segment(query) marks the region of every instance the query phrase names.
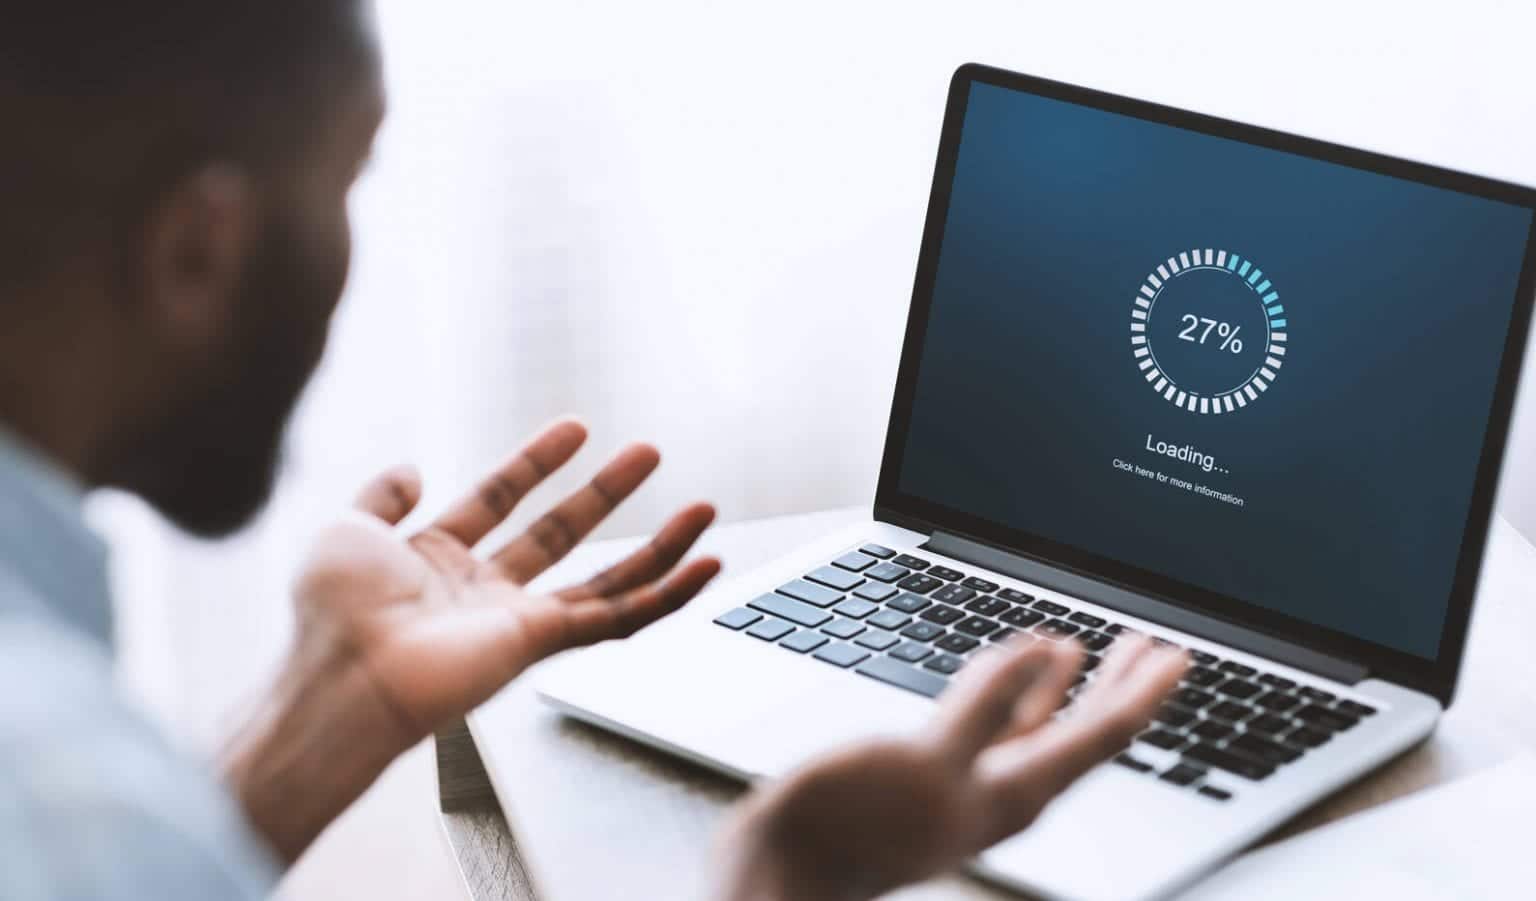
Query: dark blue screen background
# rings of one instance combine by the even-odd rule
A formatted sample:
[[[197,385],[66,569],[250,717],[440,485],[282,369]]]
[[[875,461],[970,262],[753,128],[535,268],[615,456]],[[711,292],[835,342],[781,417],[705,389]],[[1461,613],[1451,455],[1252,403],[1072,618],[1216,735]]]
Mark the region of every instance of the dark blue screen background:
[[[1532,215],[1524,208],[978,83],[969,98],[899,484],[899,491],[1425,658],[1436,655]],[[1132,298],[1150,271],[1178,251],[1209,247],[1237,252],[1259,264],[1281,293],[1289,321],[1289,353],[1275,383],[1257,403],[1230,415],[1203,416],[1178,409],[1153,393],[1136,368],[1128,333]],[[1116,470],[1116,458],[1243,497],[1241,508]],[[1227,473],[1208,473],[1145,450],[1146,435],[1210,453]]]

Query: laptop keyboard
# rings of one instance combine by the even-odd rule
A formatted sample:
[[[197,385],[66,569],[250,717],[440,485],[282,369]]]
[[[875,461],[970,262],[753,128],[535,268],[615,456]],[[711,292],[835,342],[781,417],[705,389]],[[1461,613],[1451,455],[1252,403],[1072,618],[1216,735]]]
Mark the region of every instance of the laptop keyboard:
[[[1063,704],[1065,708],[1089,684],[1104,655],[1119,637],[1137,630],[1097,614],[1080,610],[876,544],[865,544],[714,620],[719,625],[826,664],[929,697],[937,697],[979,649],[1023,634],[1039,640],[1078,641],[1084,649],[1082,669]],[[1205,781],[1214,770],[1258,783],[1377,712],[1371,706],[1200,650],[1190,649],[1192,664],[1178,689],[1132,746],[1114,759],[1117,764],[1220,802],[1232,798],[1231,791]],[[1143,745],[1178,756],[1173,765],[1155,766],[1142,751]]]

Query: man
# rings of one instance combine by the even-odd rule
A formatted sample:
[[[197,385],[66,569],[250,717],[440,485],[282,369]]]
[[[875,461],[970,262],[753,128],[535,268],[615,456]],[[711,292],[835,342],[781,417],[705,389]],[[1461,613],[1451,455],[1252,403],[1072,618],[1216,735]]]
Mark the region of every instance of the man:
[[[296,583],[297,635],[269,694],[209,770],[179,755],[113,692],[105,551],[79,520],[80,493],[109,485],[137,493],[186,530],[211,537],[232,532],[256,513],[270,491],[285,421],[318,360],[349,263],[348,191],[367,157],[384,105],[376,48],[361,0],[155,0],[54,3],[10,5],[0,41],[0,561],[0,898],[256,898],[401,753],[489,697],[531,664],[564,648],[625,636],[686,603],[719,571],[716,560],[682,561],[714,514],[704,503],[682,508],[641,551],[580,583],[538,596],[522,588],[577,544],[659,464],[654,448],[631,446],[509,544],[476,547],[538,482],[573,456],[586,434],[576,422],[557,422],[421,531],[405,537],[394,529],[421,497],[420,479],[408,467],[385,473],[360,493],[355,514],[322,534]],[[1133,643],[1109,661],[1070,719],[1051,719],[1077,667],[1075,650],[1045,642],[977,660],[925,735],[852,748],[750,798],[723,838],[717,886],[722,898],[858,899],[942,870],[1028,824],[1048,800],[1131,737],[1179,677],[1180,658]]]

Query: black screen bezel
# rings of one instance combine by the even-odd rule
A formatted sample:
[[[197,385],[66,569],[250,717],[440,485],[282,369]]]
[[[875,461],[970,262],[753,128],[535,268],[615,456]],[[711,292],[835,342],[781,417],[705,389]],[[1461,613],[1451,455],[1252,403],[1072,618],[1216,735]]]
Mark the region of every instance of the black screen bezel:
[[[972,63],[959,67],[951,82],[875,502],[875,518],[924,532],[941,530],[1023,555],[1367,666],[1372,674],[1431,694],[1448,706],[1454,694],[1493,507],[1531,315],[1536,275],[1536,215],[1528,238],[1457,564],[1437,657],[1423,658],[1317,625],[900,492],[899,481],[968,97],[974,83],[988,84],[1470,194],[1536,210],[1536,190],[1522,186],[1094,90]]]

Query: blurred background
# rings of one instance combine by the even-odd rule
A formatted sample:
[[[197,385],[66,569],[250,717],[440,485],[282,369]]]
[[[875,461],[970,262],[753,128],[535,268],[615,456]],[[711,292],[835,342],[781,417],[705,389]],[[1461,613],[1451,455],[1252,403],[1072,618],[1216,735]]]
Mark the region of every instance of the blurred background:
[[[688,498],[712,498],[729,521],[871,501],[949,73],[971,59],[1527,183],[1536,183],[1536,75],[1528,47],[1536,12],[1518,0],[1275,3],[783,0],[773,3],[589,0],[534,4],[489,0],[381,0],[378,10],[392,104],[372,165],[355,194],[356,263],[326,361],[294,422],[286,471],[271,508],[249,532],[215,546],[186,540],[127,497],[97,497],[92,516],[114,539],[125,678],[142,701],[192,747],[211,748],[271,671],[292,626],[285,589],[309,538],[372,472],[399,461],[417,462],[427,476],[426,510],[434,510],[549,418],[572,411],[588,420],[594,437],[573,470],[588,470],[624,441],[643,437],[664,448],[663,471],[599,533],[610,536],[644,531]],[[459,898],[456,873],[438,834],[428,748],[406,757],[289,877],[283,893],[291,898]],[[1500,507],[1529,536],[1536,532],[1536,396],[1525,391]],[[572,487],[574,472],[554,480],[527,509]]]

